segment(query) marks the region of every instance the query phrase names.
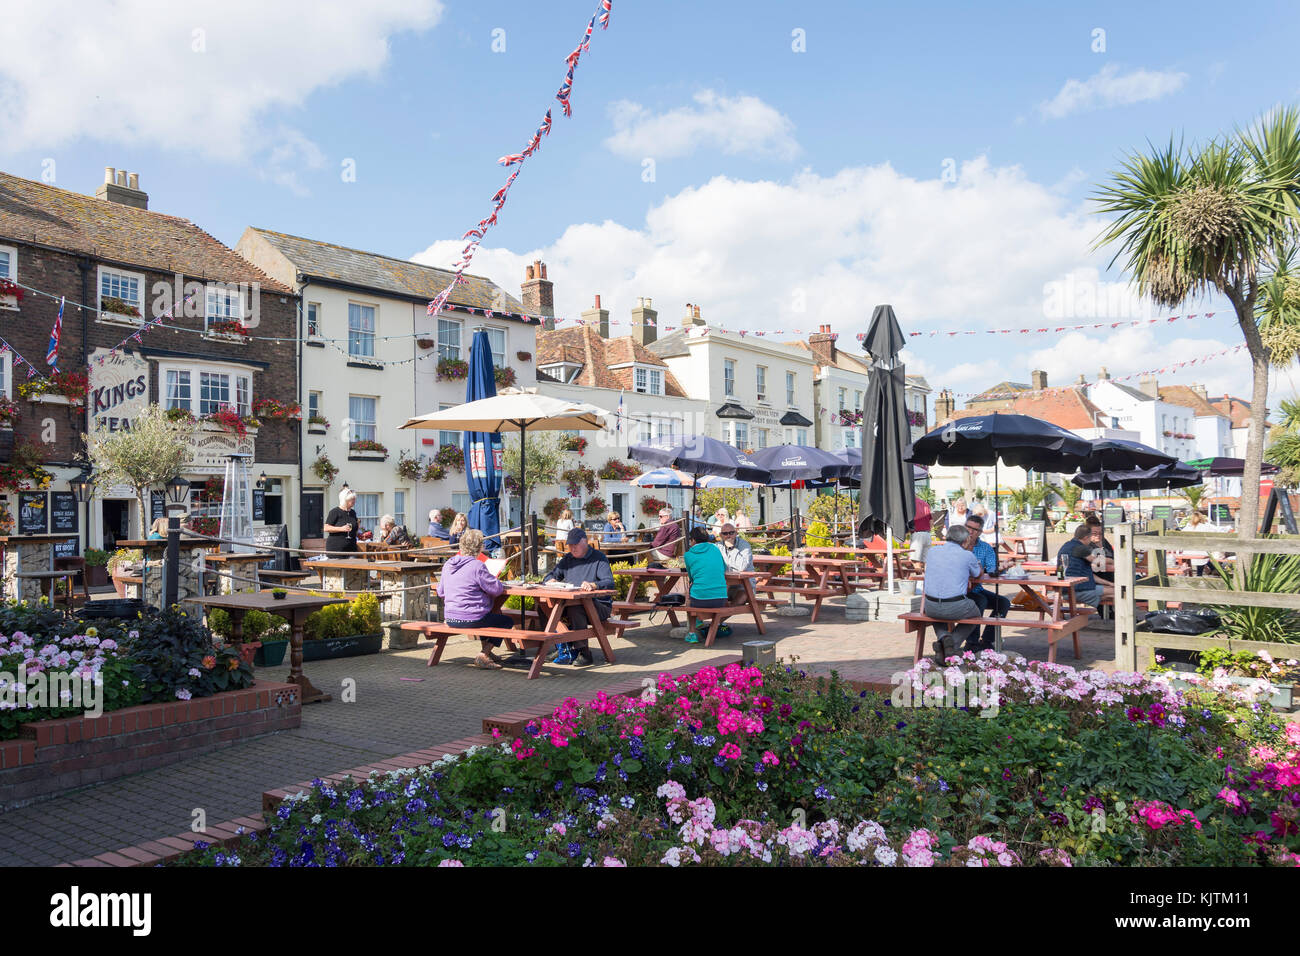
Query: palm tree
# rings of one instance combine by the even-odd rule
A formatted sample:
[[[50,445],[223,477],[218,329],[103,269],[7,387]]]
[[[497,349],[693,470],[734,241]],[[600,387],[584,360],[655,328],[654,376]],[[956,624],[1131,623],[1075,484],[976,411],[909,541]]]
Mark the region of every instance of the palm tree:
[[[1278,485],[1285,487],[1295,487],[1300,484],[1300,400],[1281,400],[1281,420],[1270,433],[1270,444],[1266,452],[1266,459],[1281,468],[1277,478]]]
[[[1069,481],[1061,485],[1048,485],[1048,491],[1060,498],[1068,514],[1076,513],[1083,494],[1083,489]]]
[[[1208,492],[1207,488],[1204,484],[1173,490],[1175,495],[1186,500],[1193,511],[1199,511],[1201,504]],[[1244,495],[1243,497],[1243,508],[1244,506]]]
[[[1164,307],[1175,307],[1190,297],[1218,292],[1231,302],[1252,363],[1251,418],[1242,483],[1244,489],[1259,488],[1270,362],[1284,357],[1289,363],[1296,351],[1274,357],[1270,346],[1277,345],[1284,354],[1298,327],[1288,253],[1300,233],[1300,110],[1289,108],[1272,111],[1251,128],[1198,148],[1186,149],[1173,143],[1146,154],[1131,154],[1094,197],[1100,212],[1115,217],[1097,240],[1097,246],[1118,245],[1112,263],[1122,258],[1140,293]],[[1258,530],[1258,495],[1243,493],[1238,522],[1239,537],[1252,537]]]

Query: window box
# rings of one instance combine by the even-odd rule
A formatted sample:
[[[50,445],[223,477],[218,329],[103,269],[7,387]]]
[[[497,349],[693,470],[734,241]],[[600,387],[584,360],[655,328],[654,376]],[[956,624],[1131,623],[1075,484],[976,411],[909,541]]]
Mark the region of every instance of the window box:
[[[384,367],[382,363],[371,361],[359,360],[355,358],[347,362],[347,366],[353,368],[359,368],[375,370],[383,370]]]
[[[325,344],[323,340],[316,338],[309,337],[304,340],[303,344],[310,347],[324,348]]]
[[[227,331],[223,330],[219,327],[212,327],[203,333],[202,338],[208,341],[226,342],[244,345],[248,345],[251,340],[247,331],[238,332],[233,330]]]
[[[144,320],[137,315],[109,310],[101,310],[96,317],[96,323],[121,326],[131,328],[139,328],[144,324]]]
[[[378,442],[364,440],[350,443],[349,448],[349,460],[362,461],[383,461],[387,459],[389,453],[387,448]]]
[[[29,400],[33,404],[58,405],[77,407],[84,407],[84,399],[72,399],[66,396],[55,393],[46,393],[32,396]]]
[[[309,434],[314,434],[323,435],[327,433],[327,425],[310,423],[307,430]]]

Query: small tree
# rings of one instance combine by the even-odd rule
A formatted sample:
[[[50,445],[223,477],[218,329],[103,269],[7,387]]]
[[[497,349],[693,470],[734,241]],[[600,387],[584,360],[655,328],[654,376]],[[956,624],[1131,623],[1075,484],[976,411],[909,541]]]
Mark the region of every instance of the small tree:
[[[525,520],[532,512],[530,503],[533,492],[539,487],[557,484],[566,463],[566,455],[553,433],[528,434],[526,439],[525,456],[526,472],[522,488],[519,487],[520,463],[520,443],[518,433],[504,436],[504,465],[509,486],[522,496],[521,520]]]
[[[1208,492],[1207,487],[1203,484],[1174,490],[1175,495],[1187,501],[1190,508],[1194,511],[1200,510],[1201,505]]]
[[[742,488],[716,488],[714,489],[703,489],[698,492],[697,502],[701,507],[703,514],[707,516],[714,514],[720,508],[725,508],[730,516],[734,517],[738,510],[749,507],[747,503],[750,494]]]
[[[1267,460],[1280,468],[1276,481],[1279,486],[1290,488],[1300,486],[1300,400],[1285,399],[1281,401],[1281,422],[1270,431],[1270,443],[1265,456]]]
[[[83,435],[100,484],[127,484],[135,490],[140,507],[142,534],[149,512],[146,502],[146,493],[151,486],[162,484],[179,473],[190,455],[190,437],[194,427],[192,423],[169,419],[161,406],[151,405],[133,421],[129,430],[117,431],[92,440]]]

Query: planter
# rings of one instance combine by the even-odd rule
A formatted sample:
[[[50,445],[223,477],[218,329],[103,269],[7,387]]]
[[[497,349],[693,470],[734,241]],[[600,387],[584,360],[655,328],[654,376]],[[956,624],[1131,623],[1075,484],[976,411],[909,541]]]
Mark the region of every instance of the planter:
[[[357,635],[317,640],[304,640],[303,645],[303,662],[340,658],[377,653],[382,649],[383,632],[370,634]]]
[[[87,566],[85,569],[86,580],[88,587],[99,587],[106,586],[109,582],[109,577],[106,568],[102,565],[98,566]]]
[[[64,395],[56,393],[44,393],[33,397],[28,400],[33,404],[60,405],[67,406],[80,407],[84,406],[84,399],[71,399]]]
[[[286,639],[274,641],[265,641],[256,651],[253,662],[255,667],[268,667],[279,666],[283,661],[290,642]]]
[[[250,344],[250,337],[247,335],[242,335],[238,333],[218,332],[205,332],[202,336],[203,339],[209,341],[233,343],[237,344],[246,345]]]

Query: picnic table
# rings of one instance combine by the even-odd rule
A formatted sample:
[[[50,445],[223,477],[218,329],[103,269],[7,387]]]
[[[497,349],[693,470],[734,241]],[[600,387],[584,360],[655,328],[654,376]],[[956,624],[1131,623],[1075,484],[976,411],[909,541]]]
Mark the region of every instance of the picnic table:
[[[315,571],[320,578],[322,589],[326,591],[358,591],[367,590],[370,586],[370,572],[375,570],[376,562],[362,558],[325,558],[303,561],[302,566]]]
[[[608,630],[620,631],[633,624],[611,618],[601,622],[595,607],[595,599],[602,596],[614,596],[613,590],[587,590],[550,585],[538,586],[508,585],[494,603],[493,611],[499,613],[508,597],[513,595],[537,601],[539,607],[537,618],[544,621],[540,630],[527,629],[529,617],[525,611],[512,612],[520,616],[520,625],[512,628],[465,627],[428,621],[404,621],[400,628],[419,632],[436,642],[427,664],[432,667],[438,664],[450,636],[460,633],[482,638],[500,637],[519,647],[537,647],[537,652],[529,671],[528,679],[537,679],[547,656],[547,649],[556,642],[572,642],[596,639],[607,663],[615,663],[615,656],[608,639]],[[577,605],[583,608],[589,622],[586,628],[570,629],[567,622],[567,608]]]
[[[206,571],[208,565],[217,565],[219,594],[227,594],[257,589],[256,566],[273,558],[274,554],[259,552],[208,552],[202,554],[203,567]],[[237,577],[245,579],[236,582]]]
[[[1001,548],[1014,557],[1027,558],[1026,543],[1029,539],[1025,536],[1007,535],[1000,535],[999,540]]]
[[[975,618],[952,622],[943,622],[926,615],[924,600],[920,612],[900,615],[900,619],[906,621],[905,632],[917,634],[913,662],[920,662],[926,630],[937,623],[966,623],[996,628],[996,649],[1000,651],[1002,646],[1001,627],[1041,628],[1047,632],[1049,642],[1048,661],[1055,662],[1057,643],[1066,636],[1071,636],[1076,660],[1081,656],[1078,633],[1091,617],[1091,607],[1080,611],[1076,603],[1075,586],[1088,580],[1083,577],[1068,577],[1061,579],[1054,576],[1036,575],[1015,579],[985,575],[977,581],[988,590],[1003,585],[1016,584],[1027,598],[1028,606],[1011,605],[1006,618]],[[1017,612],[1036,614],[1036,618],[1009,616]]]
[[[197,597],[187,600],[205,608],[216,607],[227,611],[231,618],[231,644],[243,644],[242,620],[249,610],[260,610],[284,618],[290,624],[290,671],[288,682],[298,685],[303,704],[331,701],[332,696],[316,689],[302,671],[303,653],[304,622],[309,615],[323,607],[346,602],[344,598],[293,592],[280,599],[275,599],[270,591]]]
[[[766,633],[762,615],[765,604],[770,602],[757,596],[755,582],[762,575],[758,572],[726,572],[728,586],[741,585],[745,591],[744,603],[714,608],[697,608],[688,604],[675,607],[660,607],[656,602],[658,598],[669,593],[688,574],[684,568],[638,568],[618,571],[618,575],[632,578],[634,588],[637,582],[655,589],[655,601],[630,599],[634,589],[629,589],[629,599],[615,602],[614,608],[621,613],[642,613],[660,610],[666,611],[672,628],[682,626],[677,614],[678,609],[686,614],[689,627],[694,628],[697,617],[709,617],[711,622],[705,641],[705,647],[711,646],[721,624],[729,617],[739,614],[751,614],[760,634]]]
[[[760,579],[755,583],[755,590],[771,596],[779,592],[806,596],[814,601],[809,623],[816,622],[823,600],[838,593],[847,595],[853,592],[853,579],[846,576],[846,568],[858,568],[858,562],[822,557],[811,557],[798,554],[792,556],[754,555],[754,563]],[[792,571],[781,571],[785,564],[792,564]]]

